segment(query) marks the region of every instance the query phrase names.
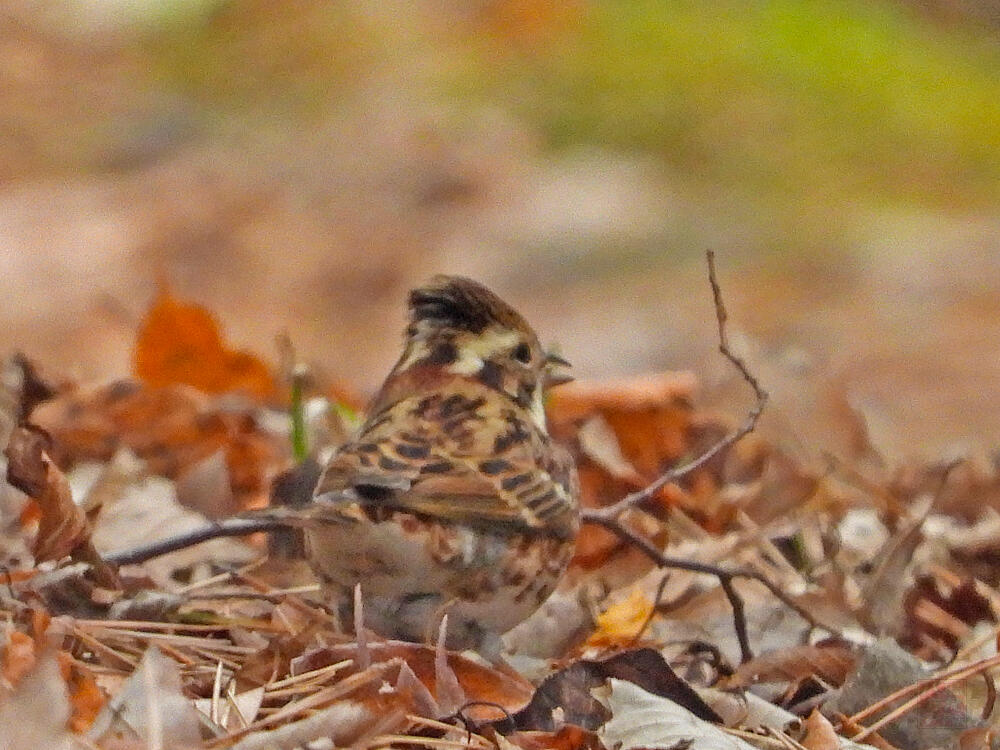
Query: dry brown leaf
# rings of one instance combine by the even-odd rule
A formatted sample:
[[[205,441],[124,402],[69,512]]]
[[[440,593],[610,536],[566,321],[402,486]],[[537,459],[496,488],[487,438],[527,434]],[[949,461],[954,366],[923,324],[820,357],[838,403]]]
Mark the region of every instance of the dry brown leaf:
[[[223,340],[214,316],[203,307],[178,300],[163,286],[140,327],[134,351],[134,371],[139,378],[154,386],[187,384],[207,393],[242,392],[263,401],[273,398],[277,392],[276,382],[268,366],[249,352],[230,350]]]
[[[485,665],[456,653],[448,652],[447,664],[465,695],[467,701],[482,701],[502,706],[512,714],[524,707],[531,699],[535,687],[512,671]],[[436,701],[439,687],[435,665],[436,651],[433,647],[397,641],[386,641],[367,645],[373,664],[399,659],[407,664],[415,676]],[[314,670],[340,661],[357,657],[357,646],[353,642],[310,652],[292,661],[292,675]],[[463,713],[478,721],[501,719],[504,715],[496,709],[485,706],[472,706]],[[343,677],[351,675],[357,668],[353,667],[337,674]],[[387,674],[386,681],[396,682],[396,674]]]
[[[691,402],[697,385],[693,374],[673,372],[600,383],[576,381],[555,389],[547,406],[554,433],[574,432],[573,425],[579,426],[595,415],[601,416],[618,440],[622,456],[643,476],[654,477],[689,449],[688,429],[691,424],[692,411]]]
[[[39,507],[39,525],[32,549],[36,561],[60,560],[90,541],[92,530],[83,512],[73,501],[68,481],[49,456],[50,439],[41,429],[28,427],[18,427],[13,431],[5,453],[8,459],[7,480],[31,498]]]
[[[529,704],[514,717],[518,728],[525,730],[555,730],[562,721],[592,730],[598,729],[609,717],[607,711],[595,697],[594,690],[603,687],[611,677],[635,684],[655,695],[669,698],[688,708],[704,719],[719,722],[719,718],[688,684],[675,673],[660,653],[648,648],[623,650],[601,660],[578,660],[546,678],[534,693]],[[557,707],[560,715],[558,722],[552,713]]]
[[[981,622],[994,623],[996,619],[990,589],[981,582],[939,566],[932,566],[917,578],[906,593],[904,606],[906,614],[905,625],[900,637],[902,643],[918,647],[932,643],[939,643],[950,649],[954,649],[964,642],[974,626]]]
[[[756,683],[779,682],[797,683],[812,677],[818,677],[825,683],[836,686],[842,685],[857,662],[856,651],[845,643],[834,642],[828,644],[793,646],[761,655],[739,666],[732,676],[724,680],[726,687],[731,688],[747,687]]]
[[[574,725],[566,725],[554,732],[532,731],[523,731],[508,735],[507,739],[517,747],[527,750],[606,750],[595,733]]]
[[[51,434],[54,442],[54,458],[60,466],[69,466],[81,460],[108,461],[120,447],[126,447],[146,463],[149,473],[176,478],[217,452],[223,453],[236,503],[229,513],[265,504],[271,477],[287,465],[289,449],[286,438],[267,431],[261,426],[254,409],[220,404],[219,400],[182,385],[157,388],[130,381],[120,381],[104,386],[64,394],[36,408],[31,419]]]
[[[547,407],[552,434],[559,440],[576,445],[582,506],[601,507],[615,502],[629,492],[637,490],[674,464],[689,451],[693,418],[691,402],[697,384],[691,373],[662,373],[607,382],[574,381],[554,390]],[[580,535],[573,564],[585,570],[593,570],[624,554],[628,556],[627,566],[639,559],[640,554],[605,529],[585,526]],[[657,494],[655,500],[664,508],[687,503],[688,493],[677,485],[668,485]],[[641,529],[644,534],[659,534],[655,540],[659,545],[665,542],[661,529]]]
[[[800,743],[808,750],[838,750],[841,746],[841,740],[836,733],[831,723],[818,710],[814,710],[804,722],[805,734]]]

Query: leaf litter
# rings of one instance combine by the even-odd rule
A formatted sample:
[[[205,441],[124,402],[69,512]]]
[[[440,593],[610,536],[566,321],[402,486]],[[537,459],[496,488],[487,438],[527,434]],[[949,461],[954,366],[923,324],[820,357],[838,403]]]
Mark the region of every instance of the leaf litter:
[[[980,456],[930,463],[874,461],[875,447],[817,465],[752,432],[698,462],[734,429],[734,420],[701,406],[694,374],[668,373],[557,388],[548,405],[553,434],[577,457],[584,508],[604,512],[635,492],[643,496],[619,514],[624,533],[587,525],[562,588],[534,616],[507,635],[501,661],[446,651],[440,643],[411,644],[360,634],[331,614],[293,539],[215,539],[134,565],[106,565],[102,556],[200,528],[251,507],[303,501],[319,461],[346,432],[319,423],[341,412],[330,398],[342,385],[309,382],[310,456],[299,470],[291,446],[292,422],[281,384],[290,381],[258,356],[229,348],[212,313],[175,298],[165,287],[144,321],[135,355],[136,377],[108,384],[50,383],[19,353],[4,361],[0,408],[6,482],[0,482],[0,615],[0,748],[250,748],[398,747],[530,749],[711,748],[994,747],[999,597],[1000,522],[987,501],[1000,485],[1000,467]],[[661,474],[691,461],[698,466],[645,493]],[[713,569],[756,575],[722,580]],[[672,559],[696,564],[685,569],[662,565]],[[856,423],[845,396],[844,419]]]

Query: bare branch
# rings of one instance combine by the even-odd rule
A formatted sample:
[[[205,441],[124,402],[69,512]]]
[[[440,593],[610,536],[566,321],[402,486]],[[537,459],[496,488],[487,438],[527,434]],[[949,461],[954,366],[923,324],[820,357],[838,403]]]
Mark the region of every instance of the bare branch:
[[[225,519],[215,523],[145,545],[103,555],[104,561],[115,566],[139,564],[160,556],[216,538],[245,536],[255,533],[289,528],[290,524],[271,518],[243,518],[238,517]]]
[[[735,430],[720,440],[692,461],[669,470],[640,490],[629,494],[613,505],[598,509],[586,509],[581,512],[582,521],[602,525],[606,519],[617,519],[625,512],[646,502],[656,495],[663,487],[687,475],[703,466],[718,454],[727,449],[754,430],[768,400],[769,396],[749,369],[744,360],[730,350],[726,329],[727,313],[723,303],[720,287],[717,280],[713,252],[708,250],[707,255],[709,275],[717,321],[719,342],[719,350],[736,368],[755,393],[756,401],[743,423]]]
[[[756,398],[755,403],[742,424],[735,430],[717,442],[695,459],[662,474],[644,488],[628,495],[613,505],[598,509],[586,509],[581,512],[581,521],[606,528],[629,544],[639,549],[660,567],[679,569],[717,576],[733,611],[735,629],[743,662],[752,658],[743,600],[733,585],[733,579],[744,578],[755,580],[766,587],[775,597],[813,626],[832,632],[837,631],[817,621],[812,614],[760,573],[750,570],[729,570],[722,567],[665,556],[647,539],[635,533],[622,523],[621,517],[625,512],[650,500],[666,485],[696,470],[754,430],[768,400],[768,395],[742,358],[733,353],[729,345],[726,327],[728,317],[717,278],[713,251],[707,251],[708,274],[716,314],[720,353],[730,361],[753,390]]]
[[[587,521],[609,530],[624,541],[640,550],[655,563],[658,567],[685,570],[717,577],[733,610],[735,631],[740,645],[742,662],[753,657],[748,638],[745,611],[742,598],[732,584],[734,579],[747,579],[756,581],[765,587],[771,594],[813,627],[821,629],[834,635],[841,635],[838,630],[817,620],[813,614],[761,573],[747,569],[729,569],[716,565],[666,556],[649,540],[628,528],[618,518],[595,518]]]

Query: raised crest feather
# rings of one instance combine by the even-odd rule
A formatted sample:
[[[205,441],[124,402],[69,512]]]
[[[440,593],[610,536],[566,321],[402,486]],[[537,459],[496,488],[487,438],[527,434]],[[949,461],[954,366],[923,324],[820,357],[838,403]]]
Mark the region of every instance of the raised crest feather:
[[[479,334],[492,324],[519,329],[527,329],[527,324],[517,312],[483,285],[465,277],[440,275],[432,278],[428,284],[410,291],[409,302],[412,325],[427,321],[436,326],[453,328]]]

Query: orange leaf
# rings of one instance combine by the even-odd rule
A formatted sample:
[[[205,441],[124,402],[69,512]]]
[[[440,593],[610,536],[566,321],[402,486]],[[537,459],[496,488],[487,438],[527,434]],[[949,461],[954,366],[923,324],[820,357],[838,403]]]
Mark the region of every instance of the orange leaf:
[[[598,383],[575,381],[554,390],[549,402],[549,416],[555,432],[563,432],[572,425],[580,426],[589,417],[600,415],[607,423],[618,440],[622,455],[643,475],[651,479],[690,449],[688,432],[692,419],[691,401],[696,388],[696,380],[690,372],[667,372]]]
[[[597,617],[597,629],[588,641],[588,645],[601,647],[616,646],[631,644],[638,635],[652,613],[654,605],[645,594],[636,588],[627,599],[612,605],[604,612]]]
[[[223,340],[217,323],[212,314],[203,307],[178,300],[164,286],[148,312],[139,330],[134,353],[134,372],[138,377],[154,386],[164,386],[178,383],[191,385],[207,393],[241,391],[261,400],[271,399],[277,391],[275,380],[268,366],[255,356],[247,352],[230,350]]]
[[[514,714],[528,704],[534,692],[534,687],[515,672],[475,661],[459,653],[447,652],[447,663],[470,703],[463,713],[475,720],[495,720],[503,718],[503,710]],[[371,658],[375,663],[396,660],[406,663],[419,682],[435,697],[439,697],[435,665],[437,653],[435,647],[398,641],[370,642],[368,647]],[[357,644],[342,644],[316,650],[296,660],[296,671],[309,671],[346,659],[357,658]],[[343,677],[351,675],[356,668],[352,667],[339,674]],[[484,702],[491,705],[472,705],[476,702]],[[395,679],[387,674],[386,680],[391,682]]]
[[[65,393],[37,407],[31,419],[52,435],[57,453],[54,457],[59,465],[69,465],[82,460],[106,461],[123,445],[145,461],[150,472],[171,478],[177,478],[206,458],[221,451],[224,455],[236,504],[226,512],[235,512],[246,507],[270,486],[271,477],[286,466],[288,442],[259,425],[251,408],[239,409],[228,406],[188,385],[149,387],[133,381],[121,381],[97,388]]]
[[[26,634],[19,631],[11,631],[8,635],[6,644],[3,651],[2,669],[0,669],[0,674],[8,684],[15,685],[30,671],[36,662],[35,645],[33,639]]]
[[[639,489],[688,457],[692,457],[711,444],[704,442],[718,431],[720,439],[725,427],[713,420],[707,421],[696,413],[692,404],[697,385],[695,377],[689,372],[663,372],[599,382],[576,381],[562,386],[554,391],[546,406],[552,433],[559,440],[576,446],[581,485],[581,504],[585,507],[602,507],[618,501],[628,493]],[[646,509],[682,507],[703,523],[722,522],[714,517],[715,506],[706,506],[703,500],[714,496],[718,486],[716,463],[691,473],[678,482],[661,488],[650,500]]]
[[[67,684],[72,712],[69,722],[70,729],[77,733],[82,733],[89,728],[106,702],[105,697],[98,685],[94,676],[75,661],[70,653],[61,650],[57,655],[63,678]]]

